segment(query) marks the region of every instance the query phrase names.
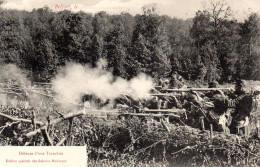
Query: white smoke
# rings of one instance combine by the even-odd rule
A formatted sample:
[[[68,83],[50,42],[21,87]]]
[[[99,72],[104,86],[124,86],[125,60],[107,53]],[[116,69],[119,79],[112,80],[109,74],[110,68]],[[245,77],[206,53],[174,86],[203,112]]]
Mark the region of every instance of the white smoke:
[[[24,71],[23,71],[13,64],[2,64],[1,62],[0,67],[0,105],[5,106],[13,107],[17,107],[19,103],[18,97],[21,97],[20,93],[20,89],[25,87],[29,87],[30,85],[30,83],[26,76],[28,74]]]
[[[145,75],[146,74],[141,74],[134,78],[128,81],[120,77],[114,77],[111,72],[106,71],[105,67],[107,63],[103,59],[97,63],[98,67],[96,68],[92,68],[88,65],[83,66],[82,64],[69,63],[64,67],[60,71],[54,80],[52,80],[54,90],[57,94],[56,99],[65,99],[57,101],[66,107],[72,106],[68,102],[80,104],[82,98],[84,94],[94,95],[102,100],[113,100],[116,98],[121,96],[122,94],[131,96],[134,99],[143,99],[149,97],[149,92],[154,86],[152,78]]]

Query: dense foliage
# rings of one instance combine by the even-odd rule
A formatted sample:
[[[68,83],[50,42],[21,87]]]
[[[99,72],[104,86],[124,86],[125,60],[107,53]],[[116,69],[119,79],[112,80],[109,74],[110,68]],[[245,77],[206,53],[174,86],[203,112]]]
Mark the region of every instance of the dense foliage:
[[[82,117],[74,118],[72,133],[74,140],[73,145],[87,145],[88,151],[89,166],[215,166],[260,166],[259,158],[260,152],[259,138],[255,137],[255,133],[251,133],[250,138],[246,139],[237,135],[220,133],[214,132],[214,137],[211,139],[208,131],[203,132],[198,129],[193,128],[179,124],[166,124],[171,132],[167,132],[160,122],[155,121],[151,122],[151,119],[142,120],[138,118],[132,118],[120,120],[114,117],[106,118],[97,118],[84,116]],[[0,145],[23,145],[28,141],[33,140],[35,145],[45,145],[40,134],[30,139],[25,139],[22,134],[30,132],[33,129],[31,123],[15,123],[11,124],[7,119],[1,117]],[[52,137],[55,145],[68,133],[68,119],[54,126],[52,130]],[[0,107],[0,112],[14,117],[30,119],[32,116],[32,110],[19,110],[15,108]],[[36,114],[37,119],[45,117]]]
[[[155,78],[171,76],[172,72],[176,71],[182,75],[185,79],[204,81],[217,80],[223,82],[230,82],[239,77],[246,79],[260,79],[259,65],[260,57],[259,45],[260,31],[260,26],[259,15],[253,13],[243,22],[236,21],[232,17],[230,8],[222,4],[212,4],[214,8],[211,10],[198,11],[193,19],[184,20],[165,16],[159,16],[154,5],[144,7],[142,15],[133,16],[127,13],[122,13],[119,15],[110,15],[105,12],[100,12],[94,15],[82,12],[74,13],[70,11],[66,10],[58,12],[53,12],[47,7],[33,10],[32,12],[12,10],[0,9],[0,53],[1,61],[5,63],[13,63],[17,65],[21,68],[28,71],[30,76],[33,81],[49,81],[56,72],[58,67],[65,64],[68,60],[84,64],[88,63],[94,66],[99,58],[105,58],[108,62],[108,68],[114,75],[129,79],[141,72],[147,73]]]

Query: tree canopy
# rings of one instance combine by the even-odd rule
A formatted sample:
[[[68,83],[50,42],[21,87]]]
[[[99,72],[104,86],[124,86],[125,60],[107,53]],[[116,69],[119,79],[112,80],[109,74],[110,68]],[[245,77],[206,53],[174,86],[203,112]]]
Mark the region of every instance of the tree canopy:
[[[60,66],[64,65],[67,61],[71,61],[83,64],[89,63],[94,67],[99,58],[107,59],[108,65],[108,69],[116,76],[120,76],[124,78],[130,79],[142,72],[151,76],[156,79],[163,77],[170,77],[172,73],[176,72],[182,75],[186,79],[195,81],[206,82],[216,80],[222,82],[231,82],[238,78],[260,80],[260,18],[258,14],[253,13],[243,22],[239,22],[231,17],[232,15],[231,8],[224,3],[216,2],[211,4],[211,8],[202,11],[198,11],[193,19],[185,20],[158,15],[157,8],[155,4],[143,7],[143,13],[133,16],[128,13],[122,13],[118,15],[111,15],[105,12],[100,12],[94,15],[82,12],[74,13],[70,11],[66,10],[58,12],[54,12],[47,7],[33,10],[32,12],[23,11],[0,9],[0,56],[2,62],[15,64],[21,68],[30,72],[30,76],[33,81],[44,81],[48,82],[55,74]],[[4,1],[0,0],[0,6]]]

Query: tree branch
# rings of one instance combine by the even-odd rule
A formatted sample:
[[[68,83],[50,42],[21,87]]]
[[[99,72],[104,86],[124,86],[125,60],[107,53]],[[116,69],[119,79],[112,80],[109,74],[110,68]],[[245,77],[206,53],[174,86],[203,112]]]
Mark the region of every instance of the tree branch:
[[[84,111],[82,111],[75,113],[71,113],[64,116],[64,118],[59,118],[54,120],[50,122],[50,125],[54,125],[65,120],[75,117],[80,116],[85,114]],[[41,128],[40,128],[36,130],[28,133],[23,136],[27,137],[31,137],[39,133],[41,133]],[[47,127],[45,124],[42,128]]]
[[[6,114],[0,113],[0,117],[3,117],[15,122],[15,121],[19,121],[25,123],[32,123],[32,120],[25,119],[21,118],[15,118],[10,116]],[[39,121],[35,121],[35,124],[42,126],[45,125],[45,124]]]

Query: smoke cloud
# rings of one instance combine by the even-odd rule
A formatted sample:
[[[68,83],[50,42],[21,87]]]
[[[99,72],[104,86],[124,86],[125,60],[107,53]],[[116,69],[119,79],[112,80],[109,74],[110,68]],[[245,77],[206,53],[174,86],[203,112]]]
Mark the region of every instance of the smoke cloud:
[[[83,104],[82,99],[84,95],[93,95],[103,102],[109,100],[112,105],[115,99],[123,95],[127,95],[135,100],[151,98],[149,92],[154,86],[153,79],[145,74],[141,74],[129,80],[113,76],[112,73],[107,70],[107,61],[101,58],[97,63],[97,67],[93,68],[89,65],[84,65],[73,63],[68,63],[58,71],[58,73],[51,82],[52,86],[50,93],[45,87],[38,85],[30,85],[32,84],[27,77],[27,73],[18,68],[17,66],[12,64],[2,65],[0,68],[0,105],[12,107],[17,107],[22,106],[21,108],[27,106],[27,108],[33,107],[36,109],[46,111],[50,110],[57,105],[66,111],[70,111],[81,108],[76,108]],[[93,103],[91,107],[95,108]]]
[[[27,76],[27,74],[16,66],[17,65],[11,64],[7,64],[5,65],[1,64],[0,69],[0,82],[3,83],[11,85],[12,84],[27,86],[31,85],[30,84],[30,83],[26,76]]]
[[[40,86],[39,87],[31,86],[31,81],[27,78],[28,74],[26,71],[22,70],[14,64],[1,64],[0,69],[0,105],[5,106],[17,108],[29,108],[33,107],[36,109],[43,109],[45,110],[52,107],[50,104],[51,99],[45,96],[45,95],[38,94],[45,89]],[[36,87],[37,90],[35,90]]]
[[[18,106],[19,103],[17,97],[21,96],[19,90],[22,87],[28,87],[30,84],[29,80],[26,77],[27,74],[16,66],[17,65],[11,64],[1,64],[0,67],[0,105],[6,106],[7,105],[11,107],[15,107]]]
[[[81,102],[82,97],[86,94],[90,95],[94,95],[104,101],[107,100],[113,100],[121,96],[122,94],[131,96],[134,99],[143,99],[149,97],[149,91],[153,88],[154,84],[152,78],[145,75],[146,74],[141,74],[134,78],[128,81],[120,77],[114,77],[111,72],[106,71],[106,61],[100,60],[97,64],[97,68],[92,68],[88,65],[83,66],[82,64],[69,63],[64,67],[60,71],[52,82],[54,91],[57,93],[57,99],[64,99],[63,101],[57,100],[60,104],[67,108],[71,105],[65,101],[69,101],[73,103],[77,103]]]

